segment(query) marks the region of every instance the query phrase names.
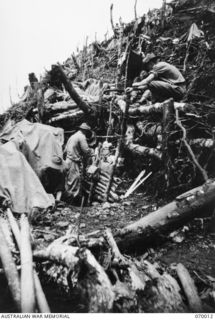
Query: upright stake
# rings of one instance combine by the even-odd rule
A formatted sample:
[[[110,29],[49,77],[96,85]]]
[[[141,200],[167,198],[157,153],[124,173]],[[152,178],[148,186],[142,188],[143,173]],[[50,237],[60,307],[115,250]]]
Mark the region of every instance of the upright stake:
[[[126,106],[124,114],[123,112],[123,117],[121,123],[121,135],[116,149],[114,163],[113,163],[111,171],[105,194],[105,200],[107,201],[113,178],[113,177],[117,163],[121,150],[124,139],[125,132],[126,126],[126,122],[128,113],[129,105],[129,100],[127,95],[126,97]]]
[[[110,9],[110,18],[111,26],[114,34],[115,36],[115,30],[113,20],[113,4],[111,4]]]
[[[23,214],[22,214],[20,222],[21,224],[21,246],[20,250],[21,262],[21,311],[24,313],[34,313],[35,311],[35,293],[33,273],[33,266],[32,253],[30,241],[30,229],[27,217]]]
[[[134,9],[135,22],[137,19],[137,8],[136,10],[137,4],[137,0],[135,0]]]
[[[83,195],[82,197],[81,204],[81,208],[79,217],[78,222],[78,226],[77,239],[78,245],[80,248],[79,234],[80,236],[80,225],[83,212],[83,209],[85,197]]]

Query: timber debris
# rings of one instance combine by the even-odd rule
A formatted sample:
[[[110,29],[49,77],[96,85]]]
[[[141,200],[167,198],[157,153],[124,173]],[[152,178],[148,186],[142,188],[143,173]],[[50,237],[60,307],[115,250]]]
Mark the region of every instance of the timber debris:
[[[113,20],[113,5],[109,8],[113,37],[88,44],[88,36],[81,52],[73,54],[63,64],[54,64],[39,80],[34,73],[29,73],[29,84],[19,102],[0,117],[0,243],[1,275],[5,275],[15,308],[17,312],[53,312],[43,287],[48,282],[56,286],[74,305],[72,311],[93,312],[209,312],[215,310],[214,279],[211,275],[201,275],[196,271],[192,272],[182,261],[164,267],[161,262],[152,261],[150,251],[160,241],[159,245],[176,235],[177,244],[182,242],[191,225],[201,220],[201,231],[205,220],[214,221],[215,191],[214,149],[215,117],[215,82],[214,71],[215,63],[214,24],[215,10],[213,1],[194,0],[163,2],[162,9],[153,9],[138,19],[136,10],[137,0],[134,4],[134,21],[125,25],[122,20],[115,24]],[[180,98],[172,95],[161,99],[154,99],[153,92],[147,82],[150,76],[142,65],[156,60],[158,56],[165,65],[176,66],[182,82],[176,85]],[[137,202],[138,192],[142,201],[139,209]],[[208,289],[200,291],[201,286]]]

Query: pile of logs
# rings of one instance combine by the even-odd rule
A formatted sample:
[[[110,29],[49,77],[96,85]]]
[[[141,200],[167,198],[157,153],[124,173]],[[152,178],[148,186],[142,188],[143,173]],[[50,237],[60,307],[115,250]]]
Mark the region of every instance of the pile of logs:
[[[60,65],[53,65],[51,71],[50,70],[51,77],[57,77],[59,83],[66,89],[67,93],[60,91],[58,99],[55,103],[46,103],[44,106],[44,115],[45,121],[49,124],[57,124],[61,123],[66,120],[70,122],[72,121],[76,123],[82,118],[83,118],[84,114],[89,114],[91,109],[87,102],[82,99],[75,89],[71,82],[66,75],[63,69]],[[57,96],[57,92],[53,90],[52,94],[45,92],[48,101],[50,102],[53,96]],[[50,89],[49,90],[50,93]]]

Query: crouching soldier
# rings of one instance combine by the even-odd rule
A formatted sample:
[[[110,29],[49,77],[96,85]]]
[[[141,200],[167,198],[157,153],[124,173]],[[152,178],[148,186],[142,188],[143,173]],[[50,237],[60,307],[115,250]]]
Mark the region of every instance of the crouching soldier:
[[[144,69],[148,72],[148,76],[144,79],[142,81],[133,83],[132,87],[138,89],[142,89],[144,92],[140,101],[140,102],[144,102],[151,99],[155,102],[158,101],[164,101],[164,100],[172,97],[174,100],[178,101],[182,99],[186,91],[185,80],[183,76],[179,70],[175,66],[163,61],[158,61],[158,57],[151,53],[146,55],[142,62]]]
[[[80,199],[83,194],[83,177],[84,169],[86,165],[86,162],[90,160],[94,155],[94,151],[89,147],[89,143],[92,143],[95,138],[91,129],[86,123],[82,123],[80,126],[78,131],[70,137],[66,145],[65,152],[66,156],[65,165],[66,165],[65,194],[64,195],[67,201],[71,201],[75,199]]]

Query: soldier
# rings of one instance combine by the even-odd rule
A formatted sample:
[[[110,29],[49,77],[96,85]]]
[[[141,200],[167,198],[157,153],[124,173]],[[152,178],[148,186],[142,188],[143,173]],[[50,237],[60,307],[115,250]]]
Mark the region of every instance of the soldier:
[[[66,173],[65,192],[65,196],[68,200],[72,200],[78,197],[79,199],[82,195],[82,187],[83,171],[87,160],[93,157],[94,153],[93,149],[89,148],[88,140],[92,145],[96,138],[93,131],[91,129],[86,123],[82,123],[79,127],[78,131],[70,137],[65,148],[66,158],[65,165],[66,163]]]
[[[174,66],[166,62],[162,61],[158,62],[158,57],[151,53],[146,55],[146,57],[142,60],[144,69],[148,72],[148,76],[144,79],[139,82],[134,82],[132,86],[134,90],[135,89],[141,89],[145,91],[140,101],[141,103],[151,99],[155,101],[164,101],[164,100],[172,97],[174,100],[178,101],[182,99],[185,93],[186,89],[185,80],[183,76],[179,70]]]

